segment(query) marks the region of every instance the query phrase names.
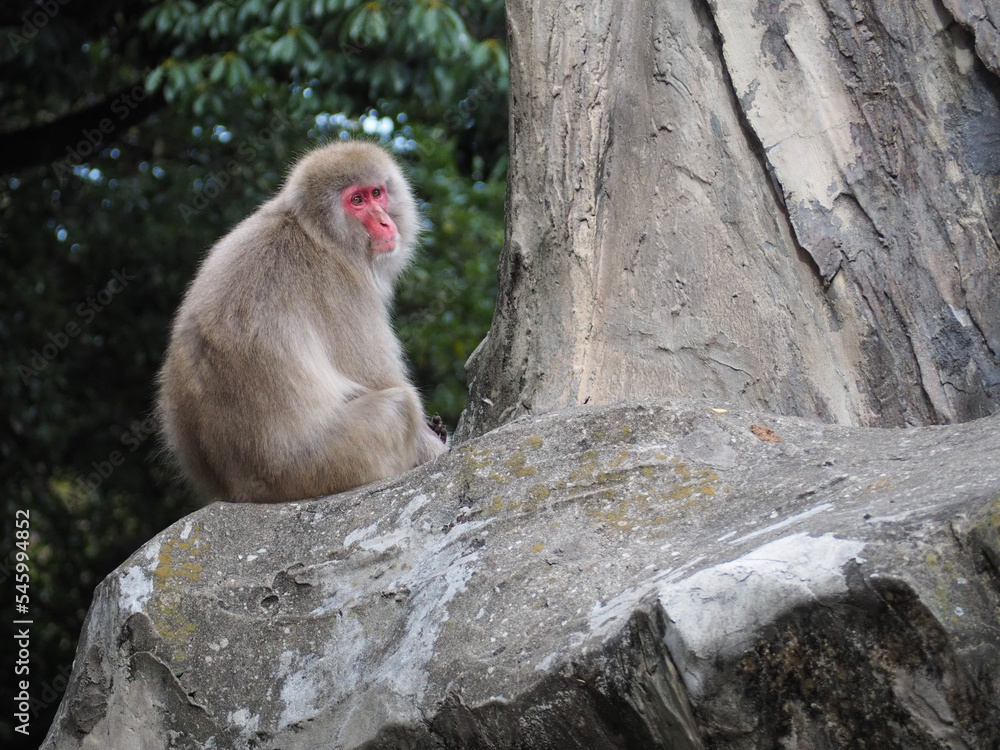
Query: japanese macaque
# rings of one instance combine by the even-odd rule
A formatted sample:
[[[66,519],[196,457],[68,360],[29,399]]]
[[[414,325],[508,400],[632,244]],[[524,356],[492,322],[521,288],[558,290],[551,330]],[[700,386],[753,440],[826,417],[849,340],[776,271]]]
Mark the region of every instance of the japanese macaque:
[[[391,326],[390,309],[395,281],[411,256],[417,238],[418,217],[411,191],[398,165],[383,149],[365,141],[330,143],[311,152],[295,165],[281,191],[210,249],[177,312],[159,381],[158,416],[167,445],[194,486],[215,500],[276,503],[331,494],[409,470],[446,451],[440,420],[428,425],[419,394],[409,380],[401,349]]]

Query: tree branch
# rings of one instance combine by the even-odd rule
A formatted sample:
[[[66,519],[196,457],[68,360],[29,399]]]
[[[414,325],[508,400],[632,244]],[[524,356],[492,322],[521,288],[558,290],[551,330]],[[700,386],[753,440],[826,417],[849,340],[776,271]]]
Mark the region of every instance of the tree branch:
[[[140,82],[110,94],[97,104],[65,116],[53,122],[34,126],[0,136],[3,147],[0,151],[0,174],[13,173],[48,163],[63,163],[67,166],[79,163],[117,140],[127,129],[143,121],[155,112],[166,107],[167,103],[161,91],[149,94]]]

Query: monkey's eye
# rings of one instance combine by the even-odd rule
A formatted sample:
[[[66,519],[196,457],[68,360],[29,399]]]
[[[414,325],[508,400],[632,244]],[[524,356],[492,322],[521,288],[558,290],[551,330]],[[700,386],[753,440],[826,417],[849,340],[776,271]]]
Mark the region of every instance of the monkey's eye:
[[[351,203],[354,205],[361,205],[363,202],[363,196],[359,194],[355,194],[351,199]]]
[[[376,198],[380,197],[382,194],[382,190],[379,188],[373,188],[372,193],[373,197]]]

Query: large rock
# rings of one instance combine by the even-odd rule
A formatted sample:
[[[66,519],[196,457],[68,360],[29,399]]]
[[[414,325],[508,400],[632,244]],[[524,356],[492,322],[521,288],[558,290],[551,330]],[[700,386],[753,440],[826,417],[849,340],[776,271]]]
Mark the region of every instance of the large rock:
[[[275,506],[212,504],[162,532],[100,585],[84,629],[68,691],[44,748],[544,748],[996,748],[1000,743],[1000,416],[956,426],[893,430],[842,427],[712,408],[717,403],[647,403],[570,410],[510,424],[394,481],[325,499]]]

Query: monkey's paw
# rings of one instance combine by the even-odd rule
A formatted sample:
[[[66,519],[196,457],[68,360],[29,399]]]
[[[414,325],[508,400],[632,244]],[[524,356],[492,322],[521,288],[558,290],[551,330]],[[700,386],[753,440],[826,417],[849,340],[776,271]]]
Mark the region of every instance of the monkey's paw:
[[[443,443],[447,443],[448,434],[447,429],[440,415],[436,414],[427,420],[427,424],[433,433],[434,432]]]

